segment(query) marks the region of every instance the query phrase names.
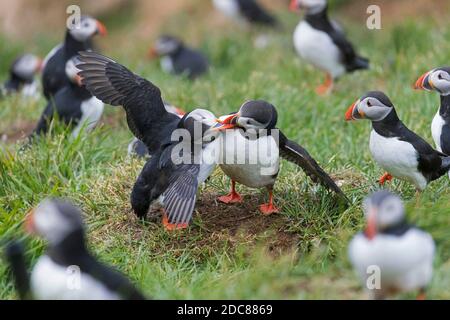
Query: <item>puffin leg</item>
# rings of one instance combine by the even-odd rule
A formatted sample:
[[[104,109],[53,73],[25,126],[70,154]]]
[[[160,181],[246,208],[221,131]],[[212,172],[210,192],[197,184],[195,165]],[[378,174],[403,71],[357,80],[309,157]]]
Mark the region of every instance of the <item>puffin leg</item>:
[[[424,288],[420,289],[419,293],[416,298],[416,300],[426,300],[426,293]]]
[[[379,179],[379,181],[378,181],[380,185],[384,185],[386,181],[391,181],[393,178],[394,177],[390,174],[386,172],[386,173],[382,175]]]
[[[235,188],[236,184],[237,183],[233,180],[231,180],[231,191],[228,195],[219,197],[218,199],[220,202],[227,203],[239,203],[243,201],[241,196],[237,193]]]
[[[415,206],[416,208],[420,206],[421,200],[422,190],[421,190],[417,188],[416,189],[415,195],[416,201]]]
[[[183,223],[175,224],[169,223],[168,217],[166,213],[164,211],[162,222],[164,227],[167,231],[180,230],[185,229],[189,226],[188,225],[187,223]]]
[[[265,204],[260,205],[259,209],[264,215],[268,215],[279,212],[279,210],[273,203],[273,194],[272,187],[268,187],[269,197],[269,202]]]
[[[328,73],[326,73],[326,77],[324,83],[316,88],[316,90],[315,90],[317,94],[322,95],[328,94],[332,89],[334,85],[333,77]]]

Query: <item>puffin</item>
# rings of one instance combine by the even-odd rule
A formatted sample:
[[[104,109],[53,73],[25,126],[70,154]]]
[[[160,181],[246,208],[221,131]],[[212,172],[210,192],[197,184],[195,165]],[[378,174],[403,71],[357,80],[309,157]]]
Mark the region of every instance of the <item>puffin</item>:
[[[13,93],[19,93],[26,97],[38,97],[38,84],[35,78],[36,74],[40,72],[42,68],[42,60],[34,54],[27,53],[19,56],[16,58],[10,67],[9,73],[9,77],[0,88],[1,88],[0,92],[6,95]]]
[[[221,12],[226,16],[238,22],[246,22],[253,25],[258,25],[270,27],[278,27],[279,23],[277,19],[264,8],[254,0],[213,0],[213,4],[216,9]]]
[[[369,60],[358,55],[352,45],[339,25],[328,18],[328,5],[326,0],[292,0],[290,6],[290,11],[298,11],[303,8],[306,11],[304,19],[297,26],[293,35],[293,40],[294,46],[299,56],[312,65],[326,73],[325,83],[316,88],[316,92],[321,95],[328,93],[333,89],[334,81],[346,73],[369,68]]]
[[[85,228],[81,212],[76,206],[64,199],[49,198],[44,200],[34,209],[29,212],[25,219],[25,227],[28,233],[41,237],[49,243],[46,253],[40,257],[34,266],[29,277],[29,284],[23,283],[28,276],[24,275],[24,267],[20,265],[20,257],[17,250],[12,250],[15,263],[12,264],[12,270],[17,279],[15,283],[21,283],[22,296],[24,289],[29,288],[29,297],[40,300],[116,300],[120,299],[129,300],[141,300],[146,299],[125,276],[96,260],[86,247],[85,238]]]
[[[149,51],[149,57],[152,58],[161,57],[160,63],[163,71],[170,74],[183,75],[187,76],[190,79],[194,79],[206,73],[209,67],[209,61],[203,53],[198,50],[190,48],[183,43],[183,41],[175,37],[168,35],[163,35],[158,38],[154,45]]]
[[[447,155],[450,155],[450,67],[440,67],[431,70],[419,77],[415,84],[415,89],[418,89],[430,91],[437,91],[440,95],[440,106],[431,123],[431,130],[433,139],[437,150]]]
[[[130,198],[131,205],[135,214],[141,218],[145,218],[151,203],[159,199],[164,205],[163,225],[167,230],[182,229],[187,227],[192,216],[193,204],[195,204],[195,192],[199,183],[205,180],[214,166],[215,161],[205,161],[206,167],[197,165],[199,161],[195,163],[175,163],[170,155],[172,151],[179,144],[172,137],[176,130],[190,133],[189,128],[195,127],[195,123],[201,124],[204,132],[215,123],[216,117],[205,110],[195,110],[182,117],[167,110],[162,99],[160,89],[149,81],[133,73],[124,66],[109,58],[98,53],[85,51],[80,53],[81,63],[77,65],[80,70],[79,74],[82,82],[90,92],[105,103],[114,106],[123,106],[126,113],[128,126],[136,138],[142,141],[148,149],[150,158],[146,163],[135,183]],[[195,153],[187,148],[184,154],[187,159],[202,157],[203,152]],[[185,139],[179,143],[191,146],[194,140]],[[202,142],[199,149],[203,150],[207,145],[197,136],[196,141]],[[189,138],[197,135],[188,134]],[[204,152],[205,156],[210,153]]]
[[[355,235],[349,244],[348,255],[352,265],[372,299],[385,299],[396,293],[418,292],[417,299],[422,300],[426,297],[425,293],[433,274],[433,263],[435,252],[435,244],[430,234],[407,222],[402,200],[396,195],[385,190],[381,190],[372,194],[364,200],[363,209],[366,222],[366,230]],[[370,278],[376,277],[374,266],[379,268],[379,279],[372,282]],[[369,282],[374,287],[368,287]]]
[[[77,55],[79,51],[93,49],[92,38],[98,34],[103,36],[107,34],[106,27],[99,21],[89,16],[83,15],[80,20],[79,26],[74,26],[73,28],[67,29],[64,42],[58,45],[50,51],[44,60],[43,64],[42,81],[44,95],[48,100],[62,88],[70,82],[65,73],[65,66],[68,60]]]
[[[266,188],[269,194],[269,201],[259,207],[260,212],[265,215],[280,212],[274,203],[273,188],[279,172],[280,156],[301,167],[306,174],[315,182],[319,183],[338,194],[343,199],[348,200],[344,193],[303,147],[288,138],[276,127],[278,115],[276,107],[264,100],[249,100],[240,107],[239,111],[217,121],[221,124],[213,129],[220,131],[225,131],[223,139],[223,148],[219,166],[222,170],[231,180],[231,191],[228,195],[219,197],[219,202],[230,203],[242,202],[242,197],[237,193],[235,188],[236,182],[252,188]]]
[[[78,75],[79,70],[76,65],[80,62],[76,56],[66,62],[65,75],[69,81],[64,87],[60,89],[48,103],[41,116],[36,127],[31,136],[32,137],[38,136],[47,133],[49,125],[53,118],[54,114],[57,114],[59,119],[67,125],[73,126],[72,135],[74,137],[78,136],[82,128],[88,131],[93,129],[99,121],[103,113],[104,108],[104,104],[90,93],[81,83],[80,77]]]
[[[399,118],[392,102],[382,91],[369,91],[348,108],[344,118],[348,121],[362,119],[367,119],[372,121],[372,129],[369,144],[371,154],[377,164],[387,171],[378,181],[381,185],[395,177],[409,182],[413,184],[418,192],[423,191],[430,182],[439,178],[447,172],[450,168],[450,157],[434,149],[423,139],[415,133],[407,128]]]
[[[144,158],[148,156],[149,154],[148,148],[146,146],[142,141],[135,137],[134,137],[128,146],[128,156],[136,156],[140,158]],[[164,105],[167,111],[179,116],[181,119],[186,113],[186,112],[179,108],[174,106],[168,102],[164,101]]]

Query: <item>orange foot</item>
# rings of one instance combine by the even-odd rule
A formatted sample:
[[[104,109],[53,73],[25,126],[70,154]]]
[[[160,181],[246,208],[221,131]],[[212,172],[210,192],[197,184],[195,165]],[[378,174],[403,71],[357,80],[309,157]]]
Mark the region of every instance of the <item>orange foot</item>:
[[[166,214],[165,215],[164,213],[162,222],[166,230],[170,231],[177,230],[185,229],[189,226],[188,225],[187,223],[183,223],[175,224],[169,223],[168,218]]]
[[[379,182],[380,185],[384,185],[386,181],[391,181],[393,178],[393,176],[388,173],[385,173],[384,175],[380,177]]]
[[[260,205],[259,209],[263,215],[269,215],[275,213],[279,213],[279,209],[272,204],[274,203],[268,203]]]
[[[221,202],[229,204],[230,203],[239,203],[243,201],[241,196],[236,192],[232,191],[230,194],[223,196],[222,196],[217,199]]]
[[[325,81],[322,85],[318,86],[315,90],[318,95],[325,95],[329,93],[332,90],[333,86],[333,81],[332,77],[328,74],[327,73]]]

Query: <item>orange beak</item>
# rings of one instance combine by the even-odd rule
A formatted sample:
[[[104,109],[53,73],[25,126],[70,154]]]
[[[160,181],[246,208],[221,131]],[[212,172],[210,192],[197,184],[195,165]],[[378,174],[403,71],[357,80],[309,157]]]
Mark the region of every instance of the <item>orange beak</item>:
[[[154,59],[158,57],[158,53],[156,49],[156,48],[153,47],[149,49],[148,56],[150,59]]]
[[[428,84],[429,87],[433,88],[431,81],[429,81],[427,77],[430,73],[431,72],[427,72],[418,78],[419,79],[415,82],[414,89],[429,90],[430,90],[426,85]]]
[[[76,74],[74,78],[74,82],[79,86],[81,87],[83,85],[82,81],[82,77],[78,74]]]
[[[99,21],[97,21],[97,28],[99,35],[104,36],[108,35],[107,34],[107,30],[104,24],[103,24]]]
[[[289,10],[293,12],[298,12],[299,10],[297,2],[297,0],[291,0],[289,7]]]
[[[232,129],[237,127],[236,123],[234,120],[239,117],[239,113],[235,113],[237,114],[233,114],[224,119],[225,120],[216,119],[216,123],[217,122],[222,125],[215,128],[214,129],[214,130],[219,131],[223,131],[228,129]]]
[[[366,230],[365,229],[365,234],[369,240],[371,240],[375,237],[377,232],[376,221],[376,215],[377,213],[375,209],[371,208],[369,213]]]
[[[345,120],[348,121],[354,120],[353,115],[353,113],[357,103],[356,102],[352,104],[347,110],[345,114]]]
[[[27,233],[32,234],[36,233],[36,230],[34,222],[34,208],[27,213],[27,214],[25,218],[24,225],[25,229]]]
[[[37,66],[36,68],[36,72],[42,72],[44,67],[43,59],[40,59],[39,57]]]
[[[175,107],[175,110],[178,115],[183,116],[187,113],[183,110],[177,107]]]

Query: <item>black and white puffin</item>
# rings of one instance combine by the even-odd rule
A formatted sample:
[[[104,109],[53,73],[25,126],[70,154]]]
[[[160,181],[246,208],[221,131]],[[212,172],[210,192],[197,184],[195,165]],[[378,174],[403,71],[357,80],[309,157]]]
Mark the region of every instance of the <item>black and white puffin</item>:
[[[97,34],[104,35],[107,33],[106,28],[101,22],[89,16],[82,16],[80,20],[79,26],[73,26],[73,28],[67,29],[64,42],[51,50],[44,60],[43,65],[42,83],[44,95],[48,99],[57,93],[59,89],[65,86],[69,81],[66,76],[65,71],[66,62],[81,51],[87,50],[93,48],[92,37]]]
[[[440,94],[440,106],[431,123],[431,130],[433,139],[437,150],[446,154],[446,155],[450,155],[450,67],[440,67],[429,71],[422,75],[415,83],[415,89],[420,89],[430,91],[434,90]]]
[[[2,91],[6,94],[15,93],[20,93],[24,96],[31,97],[38,97],[38,84],[34,76],[41,71],[42,67],[42,60],[38,57],[32,54],[24,54],[16,58],[12,64],[9,71],[9,77],[2,86],[0,92]]]
[[[138,217],[144,217],[147,213],[151,202],[167,192],[162,201],[165,207],[166,213],[163,218],[163,223],[167,230],[186,228],[192,216],[192,206],[195,202],[194,189],[197,190],[197,184],[206,179],[208,170],[200,166],[180,163],[175,165],[170,156],[174,143],[171,135],[178,129],[188,129],[194,124],[190,122],[202,124],[202,132],[204,127],[208,128],[215,123],[215,116],[208,111],[199,109],[187,114],[182,118],[167,110],[162,99],[160,89],[150,82],[133,73],[125,67],[109,58],[94,52],[80,52],[80,59],[82,63],[78,65],[82,82],[90,92],[104,102],[114,106],[122,105],[125,110],[129,128],[135,136],[143,142],[148,149],[150,157],[140,174],[133,188],[131,196],[131,206]],[[187,157],[198,156],[197,154],[186,153]],[[189,189],[183,189],[185,184],[189,185]],[[184,190],[180,195],[179,190]],[[206,167],[211,170],[211,166]]]
[[[58,91],[48,103],[43,113],[40,118],[32,136],[44,134],[48,131],[49,125],[53,118],[54,114],[57,114],[60,121],[64,122],[65,124],[73,126],[72,136],[77,137],[81,129],[90,130],[94,128],[102,116],[104,108],[104,104],[90,93],[81,83],[81,79],[78,75],[79,70],[76,65],[80,62],[77,57],[74,57],[67,61],[65,71],[68,83]]]
[[[450,168],[450,157],[432,148],[426,141],[410,130],[401,122],[391,101],[383,92],[377,91],[372,91],[367,93],[349,107],[345,115],[346,120],[367,119],[372,121],[372,131],[370,137],[369,145],[372,156],[377,164],[387,171],[379,180],[380,184],[383,184],[394,177],[407,181],[415,185],[417,191],[422,191],[430,182],[439,178],[447,172]]]
[[[293,39],[294,45],[297,52],[304,60],[326,73],[326,82],[315,89],[318,94],[325,94],[332,90],[334,81],[341,76],[346,73],[369,68],[369,60],[358,55],[355,51],[353,46],[347,39],[345,34],[342,30],[335,22],[330,20],[327,13],[328,5],[326,0],[291,0],[290,8],[293,12],[302,9],[306,10],[305,18],[299,23],[294,32]]]
[[[374,193],[365,199],[363,207],[366,224],[365,232],[357,234],[350,242],[348,252],[350,261],[372,299],[383,299],[397,293],[419,291],[418,299],[425,299],[425,290],[432,278],[435,249],[435,245],[431,235],[407,223],[403,203],[399,197],[389,192],[383,190]],[[367,284],[370,280],[370,288]],[[374,279],[378,274],[379,278]]]
[[[72,204],[64,200],[56,199],[46,199],[27,215],[25,225],[28,232],[44,238],[48,243],[48,248],[45,254],[39,258],[32,271],[29,284],[30,296],[35,299],[56,300],[99,300],[122,299],[145,299],[143,295],[136,289],[128,279],[118,272],[96,260],[86,248],[84,224],[80,210]],[[23,269],[16,264],[13,270],[23,279]]]
[[[246,22],[252,24],[273,27],[279,26],[278,20],[271,14],[254,0],[213,0],[213,4],[215,8],[221,12],[226,16],[238,22]]]
[[[180,75],[184,75],[191,79],[196,78],[206,73],[209,67],[209,62],[205,55],[201,52],[188,47],[179,39],[172,36],[165,35],[158,38],[154,46],[149,50],[149,57],[153,58],[160,57],[161,68],[167,73]]]
[[[135,155],[136,156],[142,158],[149,156],[149,152],[144,142],[135,137],[134,137],[132,141],[129,143],[128,148],[128,155],[131,156]],[[169,103],[165,101],[164,100],[164,105],[167,111],[179,116],[181,119],[186,113],[186,112],[177,107],[176,107]]]
[[[320,183],[340,196],[347,200],[345,195],[332,179],[317,163],[302,146],[290,140],[276,127],[277,119],[277,112],[274,106],[266,101],[258,100],[251,100],[244,103],[240,108],[238,112],[230,115],[220,121],[221,125],[215,129],[224,132],[223,151],[220,166],[224,173],[232,179],[232,186],[230,194],[220,197],[219,201],[226,203],[242,202],[242,197],[235,191],[235,182],[240,183],[248,187],[257,188],[266,187],[269,193],[269,202],[260,206],[260,211],[266,215],[278,212],[273,200],[273,186],[278,175],[280,156],[300,166],[313,181]]]

